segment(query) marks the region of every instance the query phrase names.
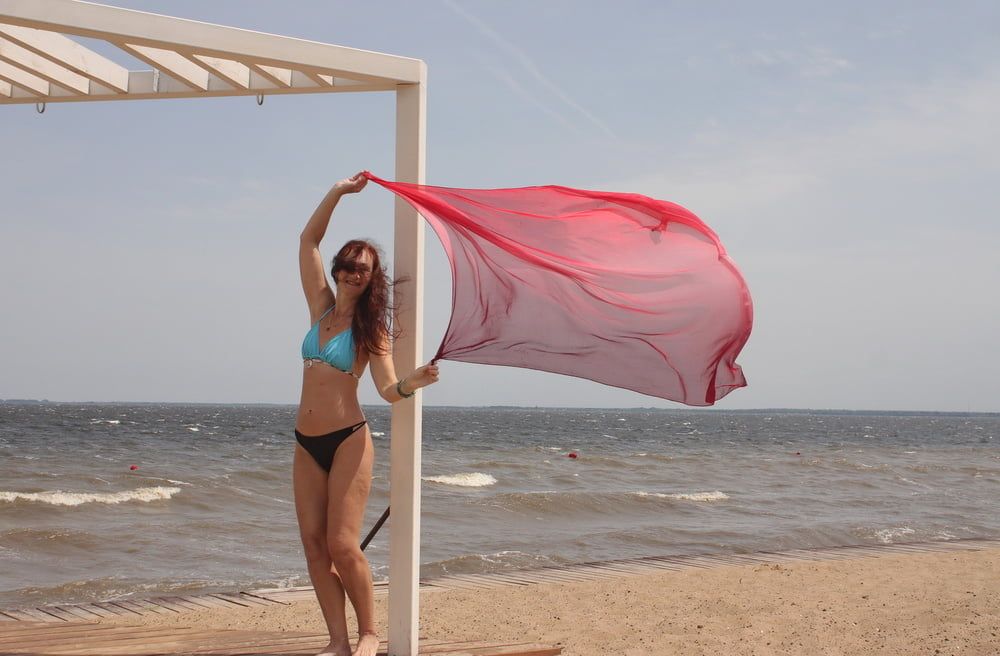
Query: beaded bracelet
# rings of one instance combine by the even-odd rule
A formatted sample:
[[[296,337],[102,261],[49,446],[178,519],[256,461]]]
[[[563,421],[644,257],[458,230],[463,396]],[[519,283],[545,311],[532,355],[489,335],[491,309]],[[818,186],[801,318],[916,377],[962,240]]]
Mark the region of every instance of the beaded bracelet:
[[[397,382],[396,386],[396,390],[398,394],[399,394],[401,398],[409,398],[414,396],[416,390],[409,393],[404,393],[401,386],[403,381],[402,380]]]

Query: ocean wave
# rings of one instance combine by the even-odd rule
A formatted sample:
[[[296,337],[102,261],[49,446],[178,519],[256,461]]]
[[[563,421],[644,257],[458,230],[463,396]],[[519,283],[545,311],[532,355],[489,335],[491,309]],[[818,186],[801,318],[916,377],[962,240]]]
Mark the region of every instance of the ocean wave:
[[[500,552],[480,554],[468,554],[422,564],[420,569],[421,577],[432,578],[454,574],[480,574],[564,564],[565,559],[539,554],[531,554],[515,550],[505,550]]]
[[[179,487],[150,487],[112,493],[68,492],[57,490],[32,493],[22,492],[0,491],[0,502],[14,503],[20,501],[35,502],[58,506],[75,506],[88,503],[116,504],[135,501],[146,502],[169,499],[175,494],[181,491]]]
[[[478,504],[505,511],[530,515],[535,517],[550,515],[563,517],[573,514],[584,516],[591,516],[595,514],[620,516],[629,513],[640,513],[649,511],[647,506],[644,511],[644,504],[669,503],[679,501],[718,501],[730,498],[721,491],[667,494],[651,492],[564,491],[541,491],[513,492],[498,494],[479,500]]]
[[[652,493],[640,491],[632,493],[636,496],[643,497],[667,498],[679,500],[694,501],[717,501],[729,499],[729,495],[717,490],[710,492],[680,493],[667,494],[665,493]]]
[[[472,473],[464,473],[448,475],[422,477],[422,480],[441,484],[465,487],[481,487],[493,485],[497,482],[497,479],[491,475],[477,472]]]
[[[874,533],[874,537],[882,544],[893,544],[901,537],[913,535],[915,530],[906,526],[876,530]]]

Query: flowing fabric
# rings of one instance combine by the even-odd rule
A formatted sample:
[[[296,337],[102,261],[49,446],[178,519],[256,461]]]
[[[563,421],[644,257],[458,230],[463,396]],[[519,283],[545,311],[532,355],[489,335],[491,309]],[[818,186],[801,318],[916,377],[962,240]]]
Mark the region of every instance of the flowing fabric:
[[[676,204],[635,194],[590,191],[554,186],[488,190],[447,188],[386,181],[366,172],[366,177],[408,201],[431,225],[449,257],[453,278],[452,317],[435,359],[512,366],[566,374],[696,406],[709,405],[747,382],[735,359],[750,335],[753,305],[746,284],[715,233],[691,212]]]

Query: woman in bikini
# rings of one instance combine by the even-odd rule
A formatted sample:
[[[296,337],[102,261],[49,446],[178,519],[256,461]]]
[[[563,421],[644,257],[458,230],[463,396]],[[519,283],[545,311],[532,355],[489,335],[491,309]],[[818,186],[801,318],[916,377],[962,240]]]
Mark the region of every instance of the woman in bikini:
[[[297,440],[293,463],[293,482],[296,511],[308,569],[331,638],[323,653],[344,656],[352,654],[348,639],[345,592],[357,615],[359,640],[354,656],[375,656],[379,644],[374,618],[372,578],[368,563],[359,545],[361,526],[370,487],[374,449],[357,394],[358,381],[368,364],[380,396],[391,403],[410,397],[418,389],[438,381],[438,369],[434,364],[421,367],[399,381],[392,362],[389,294],[391,284],[381,264],[378,249],[366,241],[348,241],[335,256],[332,266],[333,286],[328,282],[319,248],[335,206],[344,194],[358,193],[368,181],[361,173],[335,184],[320,203],[300,236],[299,261],[302,285],[309,308],[312,326],[303,343],[304,377],[295,433]]]

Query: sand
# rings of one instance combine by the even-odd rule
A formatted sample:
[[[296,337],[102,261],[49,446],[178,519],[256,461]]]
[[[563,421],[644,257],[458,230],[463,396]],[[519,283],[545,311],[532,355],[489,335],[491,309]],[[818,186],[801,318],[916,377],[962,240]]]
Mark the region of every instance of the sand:
[[[566,656],[629,655],[757,655],[783,654],[866,655],[1000,655],[1000,548],[980,551],[899,555],[815,562],[738,566],[648,574],[587,582],[462,591],[422,591],[420,636],[430,639],[535,642],[562,646]],[[109,622],[240,629],[322,631],[324,626],[315,601],[289,605],[231,610],[226,609],[104,620]],[[376,608],[384,638],[386,598],[379,597]]]

